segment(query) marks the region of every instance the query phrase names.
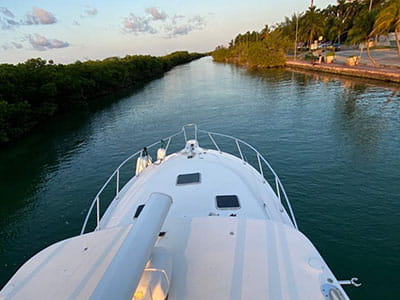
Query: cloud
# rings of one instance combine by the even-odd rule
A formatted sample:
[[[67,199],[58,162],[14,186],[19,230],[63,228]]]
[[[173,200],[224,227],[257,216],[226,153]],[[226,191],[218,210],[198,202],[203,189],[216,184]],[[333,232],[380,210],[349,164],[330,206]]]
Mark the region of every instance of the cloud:
[[[57,21],[56,17],[50,12],[40,8],[34,7],[31,11],[27,13],[26,18],[25,25],[32,25],[45,24],[47,25],[56,23]]]
[[[64,48],[69,46],[69,43],[56,39],[48,39],[45,37],[38,34],[34,34],[36,35],[28,35],[27,38],[29,42],[35,50],[43,51],[51,49],[55,49]]]
[[[5,7],[0,7],[0,12],[6,16],[10,18],[14,18],[14,14],[11,11]]]
[[[171,30],[171,34],[174,36],[177,35],[186,35],[193,30],[192,26],[185,24],[184,25],[180,25],[172,28]]]
[[[183,18],[186,16],[180,15],[175,14],[171,19],[171,23],[174,25],[176,25],[178,20]]]
[[[179,36],[186,35],[193,31],[197,30],[201,30],[205,27],[207,23],[204,17],[198,15],[191,18],[184,23],[178,25],[176,20],[179,18],[173,18],[171,24],[168,25],[164,27],[164,31],[166,34],[166,38],[171,38]]]
[[[17,49],[22,49],[23,47],[24,46],[20,43],[14,42],[12,42],[13,46]]]
[[[196,29],[203,29],[205,27],[206,23],[206,22],[205,18],[200,16],[201,15],[196,15],[198,16],[195,16],[190,19],[189,18],[189,23],[193,25],[195,28]]]
[[[7,23],[10,25],[15,26],[20,24],[20,23],[11,19],[6,19]]]
[[[167,14],[164,12],[160,11],[155,7],[148,7],[150,8],[146,8],[145,12],[151,16],[152,20],[156,21],[159,20],[165,21],[167,18]]]
[[[131,13],[129,16],[124,19],[123,24],[124,30],[125,32],[134,33],[148,33],[153,34],[157,33],[157,30],[150,25],[150,20],[145,18],[139,17]]]
[[[98,14],[98,10],[95,8],[86,8],[84,12],[85,14],[85,16],[96,16]],[[82,17],[84,17],[83,15]]]
[[[182,15],[175,14],[174,16],[170,17],[164,12],[161,11],[154,7],[150,7],[145,10],[146,14],[145,16],[137,16],[132,13],[123,20],[123,28],[124,32],[137,34],[144,33],[148,33],[152,34],[161,33],[166,38],[171,38],[188,34],[193,31],[197,30],[201,30],[205,27],[207,23],[205,18],[199,15],[189,18]],[[162,23],[156,22],[160,20],[164,21]]]
[[[4,50],[8,50],[13,48],[10,44],[6,43],[2,44],[1,48]]]
[[[17,25],[19,24],[13,20],[0,17],[0,25],[1,29],[6,30],[11,29],[13,25],[12,23],[14,22],[17,23],[16,25]]]

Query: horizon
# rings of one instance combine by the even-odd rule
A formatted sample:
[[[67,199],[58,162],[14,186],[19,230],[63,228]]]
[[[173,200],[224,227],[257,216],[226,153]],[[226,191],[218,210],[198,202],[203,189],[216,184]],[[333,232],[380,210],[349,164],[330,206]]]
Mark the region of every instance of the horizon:
[[[290,16],[297,12],[304,11],[310,6],[310,1],[299,1],[295,4],[288,0],[283,0],[278,4],[255,0],[244,3],[240,1],[221,1],[217,3],[207,0],[202,2],[190,1],[184,7],[177,1],[164,2],[160,0],[148,2],[141,0],[133,3],[123,0],[116,0],[112,6],[107,2],[90,0],[81,3],[76,0],[61,4],[49,0],[33,1],[25,3],[21,0],[4,0],[0,7],[0,63],[17,63],[38,57],[58,63],[70,63],[78,60],[82,61],[102,59],[115,56],[122,57],[129,55],[142,54],[160,56],[176,51],[209,52],[219,45],[225,45],[238,34],[248,31],[261,30],[265,24],[271,25],[282,21],[285,16]],[[313,3],[319,8],[324,8],[331,3],[335,5],[336,1],[320,0]]]

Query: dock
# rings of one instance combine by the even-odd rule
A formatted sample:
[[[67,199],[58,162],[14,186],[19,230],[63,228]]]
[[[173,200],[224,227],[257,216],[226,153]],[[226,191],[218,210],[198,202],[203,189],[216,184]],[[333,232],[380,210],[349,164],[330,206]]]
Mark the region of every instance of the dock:
[[[389,82],[400,83],[400,69],[393,67],[374,67],[362,65],[354,66],[349,66],[341,64],[334,63],[330,64],[323,63],[314,65],[307,61],[299,60],[287,60],[286,67],[293,69],[300,69],[335,74],[351,76],[361,78],[371,79],[385,81]]]

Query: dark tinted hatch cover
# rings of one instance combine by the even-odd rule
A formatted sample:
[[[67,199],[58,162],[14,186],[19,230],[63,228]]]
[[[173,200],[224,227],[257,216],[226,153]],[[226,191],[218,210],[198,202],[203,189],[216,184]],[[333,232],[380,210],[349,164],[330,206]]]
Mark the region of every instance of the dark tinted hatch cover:
[[[182,174],[177,176],[177,185],[181,185],[195,183],[200,183],[200,173],[191,173],[187,174]]]
[[[240,208],[240,206],[238,198],[236,195],[218,195],[217,197],[216,195],[216,200],[217,208],[222,209],[236,209]]]

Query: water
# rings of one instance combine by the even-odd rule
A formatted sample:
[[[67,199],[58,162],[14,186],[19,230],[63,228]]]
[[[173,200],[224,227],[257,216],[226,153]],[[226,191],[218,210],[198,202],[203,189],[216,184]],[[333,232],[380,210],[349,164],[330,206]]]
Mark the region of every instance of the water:
[[[87,111],[59,118],[16,144],[0,151],[0,287],[4,284],[24,261],[41,249],[58,240],[78,234],[88,206],[96,192],[118,164],[131,153],[143,146],[180,129],[183,124],[195,122],[202,128],[237,136],[256,146],[269,160],[283,181],[296,214],[299,227],[313,242],[339,279],[358,276],[364,285],[360,288],[345,288],[349,295],[357,299],[394,299],[399,295],[398,272],[400,265],[400,99],[394,87],[380,87],[370,83],[347,78],[336,79],[281,70],[251,72],[229,65],[215,64],[208,57],[171,70],[163,78],[154,81],[118,101],[107,101]]]

